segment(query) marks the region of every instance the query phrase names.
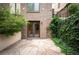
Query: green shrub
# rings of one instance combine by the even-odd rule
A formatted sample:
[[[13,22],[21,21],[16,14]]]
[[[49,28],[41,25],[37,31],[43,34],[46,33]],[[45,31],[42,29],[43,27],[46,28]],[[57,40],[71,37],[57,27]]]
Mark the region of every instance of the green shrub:
[[[5,8],[1,8],[0,11],[0,34],[9,35],[11,35],[15,33],[16,32],[17,32],[21,31],[22,28],[26,23],[24,19],[21,15],[14,15],[10,14],[10,10]]]
[[[79,12],[79,4],[75,3],[73,3],[69,5],[68,8],[70,14],[73,14],[77,12],[78,10]]]
[[[59,19],[59,17],[55,17],[53,18],[49,27],[50,27],[52,34],[53,34],[54,34],[54,38],[55,37],[58,39],[53,38],[53,40],[56,44],[57,45],[58,45],[65,54],[79,54],[79,4],[71,4],[68,6],[69,10],[69,11],[71,15],[67,18],[64,20]],[[52,35],[52,36],[53,36],[53,35]]]
[[[54,41],[57,46],[61,48],[61,52],[64,52],[66,54],[72,54],[71,51],[72,53],[73,49],[65,44],[61,39],[57,38],[53,38],[52,40]]]
[[[75,14],[71,16],[66,19],[65,18],[65,22],[61,28],[60,33],[61,31],[61,37],[60,37],[63,41],[64,42],[70,47],[73,48],[74,51],[71,53],[75,54],[79,54],[79,12],[76,12]]]
[[[60,17],[54,16],[52,19],[52,20],[49,27],[50,28],[52,33],[50,33],[54,36],[52,37],[59,37],[59,31],[58,31],[61,25],[61,19],[58,18]]]
[[[54,34],[56,38],[59,38],[59,39],[53,39],[54,42],[60,47],[65,54],[79,54],[79,11],[77,11],[75,14],[73,14],[64,20],[62,20],[61,19],[59,20],[58,16],[57,18],[53,18],[53,19],[49,27],[50,27],[51,31],[52,31],[52,34]],[[61,21],[60,21],[61,20]],[[53,35],[52,36],[53,36]]]

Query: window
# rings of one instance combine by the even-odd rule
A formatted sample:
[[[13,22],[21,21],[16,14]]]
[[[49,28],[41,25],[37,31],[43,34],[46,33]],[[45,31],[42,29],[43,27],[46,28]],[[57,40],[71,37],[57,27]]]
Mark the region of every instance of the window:
[[[20,4],[18,3],[11,3],[10,5],[12,15],[13,14],[20,14]]]
[[[60,3],[58,3],[58,8],[60,8]]]
[[[28,6],[28,12],[39,12],[39,3],[28,3],[27,8]]]

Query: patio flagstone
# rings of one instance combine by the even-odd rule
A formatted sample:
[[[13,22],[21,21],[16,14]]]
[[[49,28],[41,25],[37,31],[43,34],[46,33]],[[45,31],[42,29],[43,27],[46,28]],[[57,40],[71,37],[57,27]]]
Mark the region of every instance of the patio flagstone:
[[[0,55],[63,55],[61,52],[60,48],[56,46],[52,40],[50,38],[46,39],[32,38],[33,39],[28,40],[30,39],[26,40],[28,39],[23,39],[11,46],[4,50],[0,52]]]

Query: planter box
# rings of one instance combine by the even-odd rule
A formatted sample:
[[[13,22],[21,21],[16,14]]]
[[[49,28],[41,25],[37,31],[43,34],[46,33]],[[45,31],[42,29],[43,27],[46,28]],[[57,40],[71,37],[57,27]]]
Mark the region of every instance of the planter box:
[[[19,33],[16,33],[12,36],[6,37],[8,36],[0,35],[0,51],[6,48],[20,40],[21,40],[21,32],[17,32]]]

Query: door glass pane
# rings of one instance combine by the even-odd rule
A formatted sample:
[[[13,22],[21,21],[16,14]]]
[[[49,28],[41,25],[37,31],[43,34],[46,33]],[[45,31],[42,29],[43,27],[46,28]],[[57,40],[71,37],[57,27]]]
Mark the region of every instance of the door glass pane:
[[[29,25],[28,23],[28,35],[29,37],[33,37],[33,23],[31,21]]]
[[[40,25],[39,27],[39,22],[36,22],[35,25],[35,37],[39,37],[40,27],[39,29]]]

